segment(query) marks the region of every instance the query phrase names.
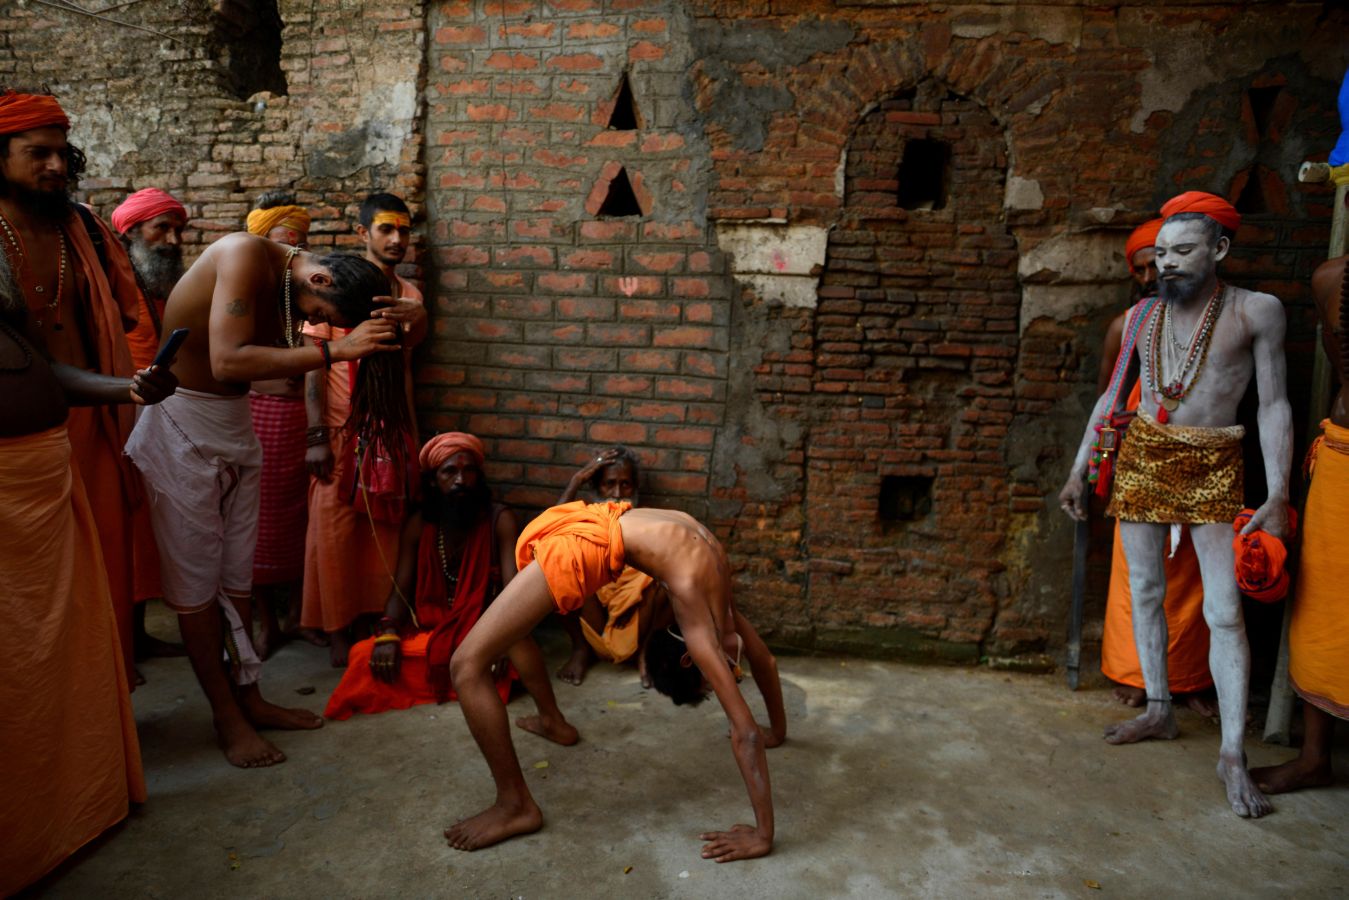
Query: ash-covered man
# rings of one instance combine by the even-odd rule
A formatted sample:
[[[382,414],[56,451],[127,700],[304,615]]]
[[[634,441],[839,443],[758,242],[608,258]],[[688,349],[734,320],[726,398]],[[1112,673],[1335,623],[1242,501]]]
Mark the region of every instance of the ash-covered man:
[[[1218,772],[1233,812],[1244,817],[1261,817],[1273,808],[1248,773],[1243,745],[1250,658],[1236,580],[1232,523],[1243,507],[1241,427],[1235,423],[1237,406],[1253,376],[1258,386],[1260,440],[1269,494],[1242,531],[1262,530],[1278,538],[1288,537],[1288,475],[1291,452],[1291,411],[1287,400],[1284,351],[1285,315],[1279,299],[1221,283],[1216,267],[1227,254],[1241,217],[1227,201],[1210,194],[1188,191],[1165,204],[1155,245],[1160,299],[1142,324],[1135,350],[1142,377],[1142,401],[1120,449],[1109,515],[1117,516],[1132,587],[1135,638],[1147,692],[1145,711],[1134,719],[1107,728],[1106,740],[1116,744],[1178,735],[1167,675],[1164,561],[1168,536],[1178,526],[1187,526],[1199,560],[1205,594],[1204,613],[1211,632],[1209,665],[1217,688],[1222,727]],[[1086,516],[1084,478],[1094,452],[1109,449],[1109,438],[1098,444],[1097,429],[1117,408],[1108,410],[1109,390],[1096,405],[1060,499],[1064,511],[1078,520]]]
[[[212,244],[178,283],[165,310],[164,329],[190,328],[175,369],[183,389],[140,417],[126,449],[147,483],[167,602],[178,614],[181,632],[196,675],[210,703],[219,741],[229,763],[244,767],[273,765],[286,757],[258,734],[258,728],[318,728],[323,719],[305,710],[280,708],[263,700],[257,685],[260,667],[250,639],[252,570],[257,531],[261,455],[246,392],[250,381],[301,375],[306,371],[380,352],[399,352],[399,320],[424,325],[421,306],[388,300],[388,281],[377,267],[358,257],[338,253],[320,257],[250,234],[233,234]],[[298,327],[304,320],[357,326],[339,341],[308,343],[299,338]],[[234,679],[221,663],[227,634]]]

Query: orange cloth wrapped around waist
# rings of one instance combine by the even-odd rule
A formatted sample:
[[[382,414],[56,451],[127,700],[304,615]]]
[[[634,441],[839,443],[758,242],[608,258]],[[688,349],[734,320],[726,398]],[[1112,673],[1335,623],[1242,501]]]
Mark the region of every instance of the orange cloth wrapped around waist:
[[[1295,690],[1303,699],[1327,713],[1349,720],[1349,628],[1344,627],[1349,617],[1349,526],[1349,429],[1323,421],[1325,439],[1319,448],[1304,514],[1301,555],[1289,629],[1289,674]]]
[[[602,632],[596,632],[582,617],[581,624],[583,635],[599,656],[614,662],[624,662],[637,652],[639,628],[639,608],[653,579],[648,574],[627,566],[615,581],[599,589],[596,596],[608,613],[608,619]]]
[[[517,568],[522,570],[532,562],[538,562],[546,579],[556,607],[563,615],[578,610],[586,598],[617,578],[623,570],[625,554],[619,518],[632,507],[629,503],[605,503],[587,504],[582,501],[574,501],[547,509],[527,525],[516,543]]]

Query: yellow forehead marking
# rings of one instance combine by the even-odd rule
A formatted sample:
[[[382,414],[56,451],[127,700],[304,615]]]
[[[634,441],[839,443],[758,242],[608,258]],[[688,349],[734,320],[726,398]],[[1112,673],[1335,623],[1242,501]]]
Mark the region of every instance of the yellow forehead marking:
[[[400,228],[410,228],[411,222],[409,215],[402,213],[390,211],[382,211],[375,214],[372,224],[378,226],[378,225],[387,224]]]

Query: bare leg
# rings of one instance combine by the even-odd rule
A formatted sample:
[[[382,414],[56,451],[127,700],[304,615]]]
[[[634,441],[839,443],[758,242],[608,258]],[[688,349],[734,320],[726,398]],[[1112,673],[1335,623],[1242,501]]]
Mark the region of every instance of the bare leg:
[[[1243,747],[1249,671],[1249,651],[1235,578],[1231,526],[1220,523],[1191,526],[1191,533],[1199,562],[1204,590],[1204,615],[1210,630],[1210,665],[1218,695],[1222,737],[1217,773],[1224,783],[1228,801],[1238,816],[1258,818],[1272,811],[1272,805],[1256,786],[1247,769]]]
[[[275,705],[263,699],[257,683],[235,687],[239,707],[255,729],[268,728],[286,730],[311,730],[323,727],[323,718],[303,708],[286,708]],[[244,635],[252,633],[251,596],[230,594],[229,597],[239,615],[244,627]]]
[[[135,605],[133,621],[134,625],[133,644],[136,661],[158,657],[181,657],[187,654],[183,645],[164,641],[149,634],[145,627],[146,609],[146,602],[140,602]]]
[[[540,648],[532,637],[527,637],[511,647],[509,653],[511,661],[521,676],[521,680],[534,701],[537,715],[518,718],[515,723],[518,727],[565,746],[573,745],[579,741],[579,732],[567,722],[557,705]]]
[[[489,767],[496,787],[496,802],[473,817],[458,822],[443,832],[450,846],[463,850],[475,850],[519,834],[537,831],[543,824],[542,814],[529,792],[512,742],[507,714],[490,675],[491,664],[530,635],[532,628],[555,609],[547,583],[537,563],[530,563],[513,579],[489,607],[454,654],[451,665],[452,677],[467,724]]]
[[[556,674],[559,680],[574,685],[580,685],[595,659],[594,655],[582,632],[579,613],[558,616],[571,642],[571,654],[567,661],[557,670]]]
[[[1136,647],[1146,687],[1143,713],[1134,719],[1108,726],[1105,731],[1105,741],[1114,744],[1131,743],[1148,739],[1174,739],[1178,733],[1169,694],[1167,664],[1167,626],[1163,608],[1166,586],[1164,566],[1165,543],[1168,526],[1145,523],[1119,522],[1119,531],[1128,564],[1133,607],[1132,614]]]
[[[330,656],[330,663],[333,668],[346,669],[348,657],[351,644],[350,631],[350,626],[327,632]]]
[[[1330,786],[1334,780],[1331,755],[1334,720],[1332,716],[1304,700],[1303,711],[1305,731],[1304,741],[1299,756],[1280,765],[1251,769],[1251,776],[1263,791],[1274,794],[1309,788]]]
[[[285,755],[272,744],[259,736],[238,702],[226,670],[221,661],[224,644],[224,633],[221,609],[214,603],[205,609],[194,613],[179,614],[180,631],[195,674],[211,706],[214,723],[222,749],[231,764],[242,767],[270,766],[285,761]]]
[[[281,631],[274,609],[276,591],[272,586],[254,589],[257,597],[259,628],[254,644],[260,658],[266,661],[284,642],[285,638]]]

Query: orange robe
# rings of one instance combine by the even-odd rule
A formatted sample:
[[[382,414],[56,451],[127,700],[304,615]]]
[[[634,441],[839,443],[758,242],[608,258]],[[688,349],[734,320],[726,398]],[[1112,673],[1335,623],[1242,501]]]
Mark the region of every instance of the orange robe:
[[[0,607],[0,825],[0,896],[8,896],[49,872],[64,859],[126,816],[131,802],[144,802],[145,788],[129,690],[94,523],[79,472],[75,467],[65,425],[33,435],[0,439]]]
[[[625,566],[625,551],[619,518],[631,508],[631,504],[610,502],[590,504],[578,500],[556,506],[544,511],[526,526],[516,543],[517,570],[521,570],[532,562],[537,562],[542,570],[557,609],[564,615],[580,609],[585,599],[619,577]]]
[[[132,518],[135,507],[144,501],[138,476],[122,453],[135,419],[131,404],[71,408],[68,425],[75,461],[87,489],[108,576],[110,592],[128,674],[133,670],[132,626],[135,589]],[[119,238],[99,219],[94,219],[102,233],[108,269],[104,269],[84,225],[73,212],[64,229],[72,248],[76,282],[82,289],[81,301],[97,358],[97,372],[130,379],[134,370],[125,333],[136,325],[141,296],[131,265]]]
[[[329,427],[334,463],[331,479],[326,482],[311,477],[309,489],[301,625],[331,632],[347,627],[361,614],[377,614],[383,612],[397,561],[400,524],[372,519],[363,502],[359,507],[341,494],[349,460],[343,429],[351,410],[351,363],[338,362],[327,371],[324,424]],[[326,340],[344,337],[346,330],[327,325],[306,326],[305,334]],[[421,301],[421,295],[413,285],[399,277],[400,296]],[[411,384],[410,351],[405,351],[405,376]]]
[[[1323,422],[1324,439],[1317,449],[1305,511],[1300,560],[1289,631],[1289,674],[1295,690],[1305,701],[1333,716],[1349,720],[1349,430],[1327,421]]]
[[[1208,666],[1209,630],[1203,616],[1203,591],[1198,562],[1192,542],[1186,537],[1174,556],[1165,560],[1166,588],[1164,607],[1168,631],[1168,680],[1171,693],[1189,693],[1203,690],[1214,684]],[[1102,672],[1113,681],[1141,689],[1145,688],[1133,633],[1131,593],[1127,563],[1116,523],[1113,533],[1112,564],[1102,643]],[[1128,400],[1127,409],[1136,409],[1140,399],[1140,385],[1136,383]]]
[[[148,503],[139,503],[133,513],[133,531],[134,599],[137,603],[163,596],[159,557],[150,519]],[[156,300],[152,301],[141,292],[139,298],[137,326],[126,334],[128,346],[133,365],[136,370],[148,368],[152,363],[161,342],[161,335],[158,323],[162,322],[164,302]],[[153,310],[148,304],[154,303]]]
[[[582,616],[581,621],[582,632],[588,642],[601,658],[620,663],[632,657],[638,649],[640,607],[653,580],[651,576],[627,566],[615,581],[600,588],[596,593],[597,600],[608,611],[608,619],[601,633],[597,633]]]

